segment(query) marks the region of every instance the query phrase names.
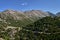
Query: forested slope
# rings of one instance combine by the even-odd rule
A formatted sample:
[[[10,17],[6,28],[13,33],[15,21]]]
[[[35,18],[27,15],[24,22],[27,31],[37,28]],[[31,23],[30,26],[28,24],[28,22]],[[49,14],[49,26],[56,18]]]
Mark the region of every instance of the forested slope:
[[[52,18],[53,17],[45,17],[33,23],[26,26],[27,27],[23,27],[23,28],[20,32],[20,37],[21,35],[20,40],[60,40],[60,17],[56,17]]]

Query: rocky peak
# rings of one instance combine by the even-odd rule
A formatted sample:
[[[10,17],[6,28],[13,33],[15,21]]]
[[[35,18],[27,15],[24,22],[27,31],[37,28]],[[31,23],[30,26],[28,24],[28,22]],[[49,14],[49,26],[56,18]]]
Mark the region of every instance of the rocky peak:
[[[31,17],[33,16],[37,17],[35,16],[42,17],[48,16],[50,15],[46,12],[44,12],[40,10],[32,10],[28,11],[25,11],[24,13],[29,16]]]

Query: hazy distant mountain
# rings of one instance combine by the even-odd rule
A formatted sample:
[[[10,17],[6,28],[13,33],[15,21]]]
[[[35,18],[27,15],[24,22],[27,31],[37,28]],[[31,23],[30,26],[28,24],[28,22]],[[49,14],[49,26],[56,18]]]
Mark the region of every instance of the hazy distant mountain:
[[[57,15],[56,16],[60,17],[60,12],[59,12],[55,14]]]
[[[48,11],[47,12],[50,16],[55,17],[56,15]]]

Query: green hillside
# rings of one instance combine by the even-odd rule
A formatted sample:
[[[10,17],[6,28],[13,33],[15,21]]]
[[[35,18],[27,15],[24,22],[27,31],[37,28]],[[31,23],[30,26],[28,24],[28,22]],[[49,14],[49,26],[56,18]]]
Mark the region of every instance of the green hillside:
[[[27,27],[23,27],[23,28],[20,32],[20,37],[21,35],[20,40],[60,40],[60,17],[56,17],[52,18],[53,17],[45,17],[33,23],[26,26]]]

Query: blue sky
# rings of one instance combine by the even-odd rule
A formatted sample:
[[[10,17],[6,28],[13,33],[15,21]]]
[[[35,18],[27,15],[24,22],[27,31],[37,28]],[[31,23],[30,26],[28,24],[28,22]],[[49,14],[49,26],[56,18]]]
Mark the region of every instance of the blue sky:
[[[60,10],[60,0],[0,0],[0,11],[2,11],[7,9],[20,10],[24,10],[22,11],[27,10],[33,10],[31,9],[35,10],[38,10],[49,11],[53,13],[59,12]]]

